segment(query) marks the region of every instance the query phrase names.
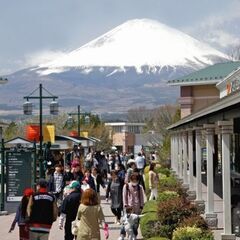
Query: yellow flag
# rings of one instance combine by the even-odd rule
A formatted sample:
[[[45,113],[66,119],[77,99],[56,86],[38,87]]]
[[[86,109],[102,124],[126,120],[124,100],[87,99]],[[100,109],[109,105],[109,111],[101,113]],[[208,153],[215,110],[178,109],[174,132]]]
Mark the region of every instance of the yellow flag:
[[[80,133],[81,138],[82,137],[84,137],[88,138],[88,131],[84,131]]]
[[[44,125],[43,130],[43,141],[45,142],[49,142],[54,143],[55,141],[55,126],[53,125]]]

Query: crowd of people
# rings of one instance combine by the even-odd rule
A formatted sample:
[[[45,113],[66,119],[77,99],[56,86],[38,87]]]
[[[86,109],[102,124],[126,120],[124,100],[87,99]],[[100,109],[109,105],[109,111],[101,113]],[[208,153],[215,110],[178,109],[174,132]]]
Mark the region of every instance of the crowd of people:
[[[46,171],[46,178],[38,181],[35,193],[32,189],[26,189],[9,232],[14,230],[16,223],[19,225],[20,240],[44,240],[49,239],[49,232],[54,221],[56,221],[58,216],[59,229],[64,230],[64,240],[70,240],[77,239],[88,240],[100,239],[100,225],[103,227],[106,239],[109,235],[108,226],[105,220],[101,205],[101,197],[110,202],[111,211],[115,217],[115,224],[120,225],[119,239],[137,239],[139,222],[144,204],[145,194],[145,190],[144,169],[147,163],[146,158],[143,152],[134,157],[134,155],[120,154],[116,152],[109,154],[102,152],[94,153],[91,151],[82,159],[81,154],[72,154],[67,160],[65,166],[59,161],[54,164],[54,169],[50,168]],[[149,180],[149,184],[151,191],[150,199],[156,199],[157,193],[158,175],[154,170],[155,163],[150,163]],[[100,196],[100,188],[103,188],[105,196]]]

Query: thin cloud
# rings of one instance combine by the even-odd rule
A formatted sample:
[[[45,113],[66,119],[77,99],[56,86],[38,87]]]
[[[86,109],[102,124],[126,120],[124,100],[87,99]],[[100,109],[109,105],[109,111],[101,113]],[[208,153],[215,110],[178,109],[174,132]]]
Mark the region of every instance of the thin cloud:
[[[240,1],[235,1],[223,12],[218,12],[217,14],[210,16],[193,26],[186,28],[185,27],[185,31],[195,36],[200,40],[202,40],[212,45],[213,46],[222,50],[226,50],[230,48],[233,48],[240,45],[240,36],[239,32],[240,29],[238,24],[240,20]]]
[[[28,55],[25,56],[25,66],[28,67],[36,66],[41,65],[56,59],[56,58],[60,58],[64,56],[65,52],[59,51],[44,50],[42,51],[36,52],[32,54]]]

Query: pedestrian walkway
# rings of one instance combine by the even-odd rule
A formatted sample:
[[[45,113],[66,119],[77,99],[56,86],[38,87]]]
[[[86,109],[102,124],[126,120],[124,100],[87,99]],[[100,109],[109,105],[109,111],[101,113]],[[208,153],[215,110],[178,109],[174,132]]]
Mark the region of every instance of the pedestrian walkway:
[[[120,230],[120,226],[114,223],[115,218],[114,217],[111,211],[110,207],[110,203],[105,201],[106,200],[102,200],[101,205],[102,206],[106,221],[109,225],[109,234],[110,232],[109,240],[117,240],[119,237]],[[17,240],[18,238],[18,227],[16,226],[15,230],[11,233],[7,233],[11,225],[12,221],[14,217],[14,214],[4,216],[0,216],[0,227],[1,225],[0,232],[0,239],[3,240]],[[58,229],[58,219],[53,225],[50,234],[49,240],[64,240],[64,231]],[[101,232],[101,240],[105,240],[104,235],[102,229]],[[140,227],[139,229],[139,233],[138,240],[142,239],[140,231]],[[104,191],[102,191],[101,195],[104,195]]]
[[[213,230],[214,235],[214,239],[217,240],[221,240],[221,233],[223,233],[223,200],[218,195],[214,193],[214,212],[217,213],[218,219],[218,226],[216,230]],[[207,187],[203,182],[202,184],[202,197],[205,202],[205,208],[206,210],[207,202]],[[240,238],[235,238],[238,240],[240,240]],[[196,181],[195,177],[194,180]]]

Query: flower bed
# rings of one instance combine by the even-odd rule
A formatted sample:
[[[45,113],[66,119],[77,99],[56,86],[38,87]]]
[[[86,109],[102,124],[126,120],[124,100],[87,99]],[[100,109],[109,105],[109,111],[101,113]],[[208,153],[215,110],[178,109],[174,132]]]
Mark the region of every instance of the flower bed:
[[[141,218],[140,225],[142,234],[145,239],[150,239],[154,240],[160,239],[187,240],[191,239],[192,240],[196,239],[202,240],[204,239],[209,240],[213,240],[214,238],[205,221],[200,215],[196,207],[192,204],[186,199],[186,194],[181,185],[176,179],[175,177],[171,175],[168,169],[158,167],[156,170],[160,175],[160,181],[158,191],[159,192],[157,200],[148,201],[145,205],[143,211],[145,216]],[[147,193],[151,193],[148,187],[148,167],[145,172],[146,189]]]

